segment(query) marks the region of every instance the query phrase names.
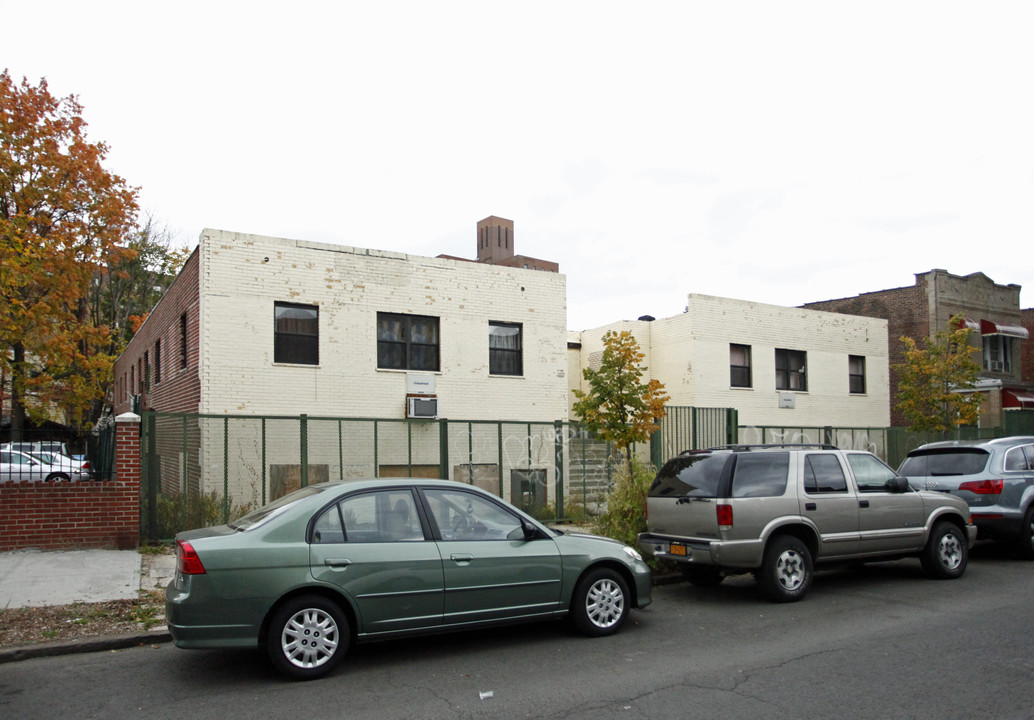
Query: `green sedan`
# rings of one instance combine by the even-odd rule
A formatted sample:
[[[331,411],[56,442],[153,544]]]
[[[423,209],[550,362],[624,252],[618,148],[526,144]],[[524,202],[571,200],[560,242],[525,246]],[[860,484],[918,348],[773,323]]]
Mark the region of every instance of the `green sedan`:
[[[606,538],[551,530],[494,496],[475,487],[448,481],[408,479],[380,479],[318,484],[295,491],[230,524],[185,532],[177,536],[178,570],[166,593],[166,619],[176,646],[184,648],[265,647],[275,667],[292,678],[309,679],[327,674],[341,661],[351,644],[418,634],[472,629],[507,623],[568,617],[579,631],[592,636],[611,635],[623,625],[630,608],[643,608],[651,602],[650,571],[636,550]]]

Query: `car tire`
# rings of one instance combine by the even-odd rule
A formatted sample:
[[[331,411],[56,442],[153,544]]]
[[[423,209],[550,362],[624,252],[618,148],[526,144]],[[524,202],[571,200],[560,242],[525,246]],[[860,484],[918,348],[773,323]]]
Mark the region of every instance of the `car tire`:
[[[713,587],[718,585],[723,581],[724,576],[719,568],[711,566],[685,565],[680,567],[681,573],[689,583],[697,587]]]
[[[1020,557],[1026,560],[1034,560],[1034,504],[1032,504],[1025,513],[1020,531],[1020,536],[1017,550]]]
[[[571,607],[571,616],[574,626],[583,634],[595,637],[610,635],[618,631],[623,624],[629,612],[630,595],[626,581],[618,572],[609,568],[598,568],[585,575],[578,584],[575,590]]]
[[[810,552],[804,542],[794,536],[780,535],[771,540],[765,550],[761,569],[757,574],[757,578],[766,596],[772,601],[782,603],[798,601],[806,595],[812,582],[813,572],[813,561]]]
[[[961,529],[953,523],[941,520],[934,525],[931,535],[921,556],[921,561],[924,571],[933,578],[940,579],[951,579],[960,577],[965,571],[968,560],[968,543],[965,535]]]
[[[61,472],[55,472],[50,474],[45,477],[45,482],[57,482],[70,481],[70,477],[68,474]]]
[[[351,630],[346,616],[337,604],[326,598],[314,594],[291,599],[277,610],[270,622],[267,639],[267,649],[272,663],[277,670],[294,679],[309,680],[324,676],[339,664],[348,650],[351,639]]]

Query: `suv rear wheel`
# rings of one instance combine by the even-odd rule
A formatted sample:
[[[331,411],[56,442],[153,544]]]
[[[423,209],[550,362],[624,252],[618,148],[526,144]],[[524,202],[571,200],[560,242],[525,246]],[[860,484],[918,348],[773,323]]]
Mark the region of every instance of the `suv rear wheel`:
[[[762,566],[756,575],[766,595],[774,602],[792,602],[802,599],[810,587],[813,574],[813,561],[807,546],[798,538],[787,535],[781,535],[772,539],[766,548]]]
[[[720,569],[711,566],[684,565],[680,567],[680,571],[689,583],[698,587],[712,587],[721,583],[724,578]]]
[[[1034,560],[1034,503],[1027,510],[1024,516],[1018,548],[1018,552],[1023,559],[1030,560]]]

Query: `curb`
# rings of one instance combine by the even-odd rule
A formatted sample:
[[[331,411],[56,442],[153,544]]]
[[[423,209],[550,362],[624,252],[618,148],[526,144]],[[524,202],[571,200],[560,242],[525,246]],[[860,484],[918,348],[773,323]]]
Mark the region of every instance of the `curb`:
[[[0,664],[38,658],[92,652],[111,651],[151,644],[171,642],[171,635],[167,630],[120,635],[98,636],[70,640],[4,648],[0,648]]]

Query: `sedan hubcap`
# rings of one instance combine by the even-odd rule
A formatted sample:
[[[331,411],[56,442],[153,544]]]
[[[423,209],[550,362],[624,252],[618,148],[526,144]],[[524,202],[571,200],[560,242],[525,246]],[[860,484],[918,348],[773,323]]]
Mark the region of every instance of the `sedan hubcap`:
[[[961,564],[962,558],[962,552],[959,540],[954,534],[947,534],[941,540],[939,546],[939,556],[942,564],[945,568],[953,570],[957,568]]]
[[[791,550],[787,550],[779,556],[776,566],[776,577],[779,583],[787,590],[795,590],[803,584],[806,572],[803,560],[799,554]]]
[[[332,616],[323,610],[310,608],[300,611],[291,617],[284,627],[281,639],[281,646],[285,655],[292,664],[301,668],[313,668],[324,664],[332,657],[338,646],[338,628]]]
[[[592,585],[586,597],[586,609],[589,619],[597,628],[609,628],[619,621],[624,611],[624,598],[620,585],[609,579],[601,579]]]

